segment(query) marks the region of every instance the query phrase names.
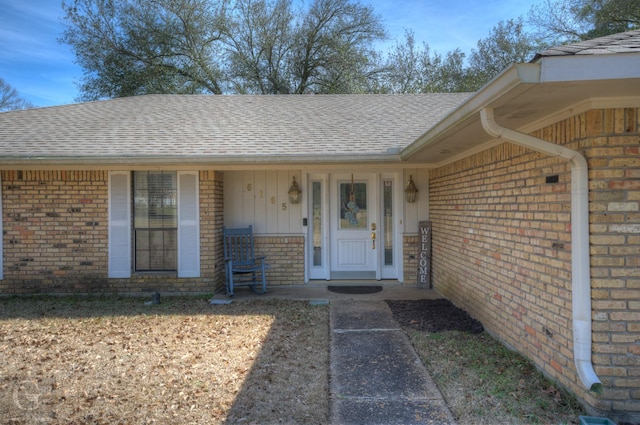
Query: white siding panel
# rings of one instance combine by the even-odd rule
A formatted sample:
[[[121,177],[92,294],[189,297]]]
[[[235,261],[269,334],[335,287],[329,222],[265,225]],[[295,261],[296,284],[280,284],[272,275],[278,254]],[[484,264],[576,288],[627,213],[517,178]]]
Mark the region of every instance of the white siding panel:
[[[265,232],[272,234],[278,233],[278,217],[281,206],[278,197],[277,171],[269,171],[265,173],[267,198],[266,219],[266,227]]]
[[[298,204],[294,205],[289,204],[289,226],[288,233],[302,233],[302,211],[304,203],[308,194],[305,189],[303,183],[302,179],[299,172],[289,172],[289,186],[286,191],[287,199],[288,197],[288,191],[294,176],[302,192],[300,201]]]
[[[254,172],[244,172],[242,175],[243,186],[242,189],[242,206],[243,204],[242,215],[243,219],[242,221],[244,226],[254,223],[255,207],[255,202],[254,197],[255,191]]]
[[[254,232],[259,233],[267,233],[266,226],[267,217],[266,216],[266,173],[263,171],[256,171],[254,174],[254,206],[255,204],[254,213]]]
[[[278,171],[278,196],[280,208],[278,212],[278,223],[277,225],[278,233],[289,233],[290,217],[290,212],[291,206],[289,203],[288,192],[291,182],[288,171]]]
[[[417,233],[418,209],[418,204],[416,203],[411,204],[406,202],[405,198],[404,190],[408,182],[411,175],[415,177],[417,169],[406,169],[404,173],[402,181],[402,195],[404,206],[404,228],[406,233]],[[422,191],[418,190],[418,198],[422,195]],[[418,184],[416,182],[416,187]]]
[[[224,221],[226,227],[240,227],[252,225],[256,234],[279,234],[298,233],[302,232],[302,204],[293,205],[289,204],[288,191],[295,176],[299,186],[303,188],[300,171],[285,170],[277,171],[270,170],[266,171],[225,171],[224,202]],[[303,202],[307,195],[303,190]]]
[[[131,217],[130,172],[109,172],[109,219],[108,266],[108,278],[129,278],[131,275]]]
[[[242,185],[242,173],[235,171],[226,171],[224,175],[224,222],[226,227],[242,227],[243,218],[242,213],[243,208]]]
[[[418,180],[415,182],[419,190],[418,195],[418,200],[417,200],[419,212],[418,217],[418,221],[423,221],[429,219],[429,171],[425,169],[422,169],[417,172]]]
[[[199,201],[199,183],[198,172],[178,172],[178,277],[200,277],[200,272]]]

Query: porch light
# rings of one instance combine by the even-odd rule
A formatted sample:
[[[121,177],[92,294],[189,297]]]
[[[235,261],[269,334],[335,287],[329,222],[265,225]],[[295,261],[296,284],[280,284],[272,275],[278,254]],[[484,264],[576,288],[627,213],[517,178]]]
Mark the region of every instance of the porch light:
[[[301,191],[296,181],[294,175],[293,179],[292,184],[290,187],[288,192],[290,204],[298,204],[300,201],[300,197]]]
[[[409,181],[404,191],[405,193],[406,201],[409,203],[415,203],[417,196],[418,189],[417,188],[412,178],[412,175],[410,175]]]

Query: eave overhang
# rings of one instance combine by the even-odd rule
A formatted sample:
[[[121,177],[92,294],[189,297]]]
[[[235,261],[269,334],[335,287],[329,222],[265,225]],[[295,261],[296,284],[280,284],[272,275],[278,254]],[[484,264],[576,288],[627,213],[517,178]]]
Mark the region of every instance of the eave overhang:
[[[544,58],[537,63],[515,64],[509,67],[400,153],[402,161],[421,162],[436,167],[492,146],[497,141],[484,131],[480,119],[480,111],[487,107],[494,109],[496,119],[501,125],[527,133],[535,130],[561,117],[597,107],[640,107],[640,53],[615,55],[568,56]]]
[[[334,166],[339,168],[346,167],[380,167],[387,166],[396,168],[419,167],[424,165],[401,160],[400,154],[374,154],[344,155],[263,155],[241,156],[205,156],[201,155],[181,156],[136,156],[90,157],[86,156],[72,157],[0,157],[0,169],[9,170],[52,169],[78,170],[83,169],[179,169],[183,170],[200,169],[214,169],[219,170],[238,169],[299,168],[312,169]]]

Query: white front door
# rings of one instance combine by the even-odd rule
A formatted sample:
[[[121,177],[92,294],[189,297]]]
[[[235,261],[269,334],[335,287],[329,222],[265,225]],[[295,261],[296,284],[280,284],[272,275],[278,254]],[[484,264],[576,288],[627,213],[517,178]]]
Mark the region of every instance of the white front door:
[[[378,263],[379,259],[378,234],[378,179],[375,173],[356,173],[352,174],[335,174],[330,177],[330,213],[331,246],[331,279],[380,279]]]

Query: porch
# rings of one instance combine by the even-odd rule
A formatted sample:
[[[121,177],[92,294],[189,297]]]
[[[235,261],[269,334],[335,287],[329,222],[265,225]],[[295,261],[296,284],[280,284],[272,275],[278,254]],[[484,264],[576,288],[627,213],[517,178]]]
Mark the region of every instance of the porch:
[[[321,303],[333,300],[360,300],[364,301],[433,299],[443,298],[439,293],[431,289],[424,289],[411,285],[406,285],[394,280],[389,281],[365,280],[351,280],[347,281],[311,281],[307,284],[278,285],[268,286],[266,294],[257,295],[247,287],[237,288],[232,299],[224,293],[218,293],[211,299],[223,302],[231,299],[238,301],[253,299],[274,299],[307,300]],[[349,294],[333,292],[329,288],[334,286],[343,287],[366,286],[378,286],[382,288],[379,292],[366,293],[355,293]]]

